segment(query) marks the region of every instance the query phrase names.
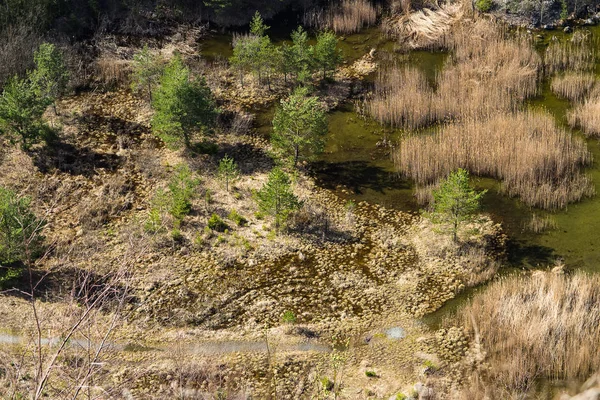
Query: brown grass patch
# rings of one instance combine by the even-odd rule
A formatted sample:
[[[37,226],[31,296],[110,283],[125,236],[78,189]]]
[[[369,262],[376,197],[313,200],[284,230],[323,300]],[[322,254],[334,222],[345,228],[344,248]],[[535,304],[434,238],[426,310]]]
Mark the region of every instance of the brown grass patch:
[[[548,46],[544,56],[544,69],[547,75],[552,75],[558,72],[591,71],[594,69],[597,57],[595,49],[596,40],[592,40],[590,35],[582,32],[578,32],[573,35],[571,40],[563,42],[556,40]]]
[[[590,73],[567,73],[567,74],[553,78],[551,84],[551,89],[557,96],[568,99],[572,101],[580,101],[594,88],[595,82],[595,76]]]
[[[519,38],[511,41],[504,39],[504,33],[502,29],[487,21],[480,21],[476,23],[459,27],[445,39],[445,46],[453,51],[452,58],[438,77],[436,90],[430,87],[422,73],[413,69],[404,70],[394,67],[381,71],[376,81],[374,97],[366,102],[365,109],[371,116],[381,123],[405,129],[417,129],[437,122],[471,117],[484,118],[502,112],[518,110],[524,99],[536,94],[538,73],[541,61],[527,38]]]
[[[341,4],[337,5],[331,4],[328,9],[318,8],[306,13],[303,18],[303,24],[321,29],[330,29],[339,34],[343,34],[356,33],[365,26],[370,26],[375,24],[379,11],[369,0],[342,0]]]
[[[586,378],[600,367],[600,356],[598,348],[600,341],[600,277],[580,273],[570,276],[538,272],[526,280],[515,277],[503,280],[493,285],[480,295],[476,296],[471,304],[461,311],[459,315],[471,336],[479,335],[489,366],[487,379],[492,386],[505,388],[512,391],[525,389],[531,386],[534,380],[540,378],[573,380]]]
[[[582,129],[583,133],[589,136],[600,136],[600,96],[592,97],[586,100],[585,103],[579,105],[568,113],[568,120],[571,125]]]
[[[566,131],[557,127],[552,117],[542,113],[524,112],[515,114],[503,114],[485,121],[473,119],[460,123],[448,124],[436,130],[434,134],[425,136],[414,136],[402,141],[396,156],[396,163],[401,171],[421,185],[431,184],[458,168],[464,168],[479,176],[489,176],[503,181],[504,190],[511,196],[519,196],[526,204],[548,209],[563,208],[569,203],[594,194],[594,189],[590,178],[580,172],[580,168],[592,162],[592,157],[583,140],[574,138]]]

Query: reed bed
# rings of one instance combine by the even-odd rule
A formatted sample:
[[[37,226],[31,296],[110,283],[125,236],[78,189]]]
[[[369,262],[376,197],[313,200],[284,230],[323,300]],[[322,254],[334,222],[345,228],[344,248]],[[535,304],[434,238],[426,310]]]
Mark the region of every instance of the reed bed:
[[[438,128],[430,135],[412,136],[402,141],[395,155],[396,164],[401,172],[423,186],[433,184],[458,168],[465,168],[475,175],[492,177],[502,181],[504,191],[511,196],[519,196],[526,204],[547,209],[565,208],[567,204],[595,194],[594,187],[589,177],[581,172],[581,167],[592,164],[592,157],[584,141],[557,127],[550,115],[532,112],[520,112],[500,115],[484,120],[474,118],[462,122],[446,124]]]
[[[453,34],[444,39],[444,46],[454,51],[452,57],[437,78],[437,89],[430,88],[422,74],[414,69],[395,66],[382,70],[376,78],[374,96],[365,103],[365,110],[378,122],[400,128],[413,130],[444,121],[468,118],[485,118],[500,112],[515,111],[522,105],[523,100],[537,93],[538,72],[541,65],[541,60],[526,38],[511,41],[504,39],[504,32],[488,21],[482,21],[467,27],[455,29]]]
[[[597,56],[596,50],[599,39],[593,39],[590,35],[580,32],[576,32],[573,36],[571,40],[562,42],[557,40],[550,44],[547,49],[544,56],[544,71],[549,76],[562,72],[587,71],[593,71],[595,67]]]
[[[330,29],[339,34],[347,34],[356,33],[366,26],[371,26],[376,23],[379,11],[369,0],[342,0],[339,5],[330,4],[328,8],[320,8],[314,9],[306,13],[303,18],[303,24],[321,29]]]
[[[585,379],[600,368],[600,352],[598,348],[600,341],[600,277],[581,273],[569,276],[546,272],[539,272],[526,279],[515,277],[505,279],[492,285],[483,293],[475,297],[471,304],[460,311],[459,316],[471,337],[479,337],[483,352],[487,355],[486,360],[490,367],[487,371],[487,379],[490,386],[519,392],[531,387],[534,380],[542,378],[551,379]]]
[[[567,114],[569,124],[580,129],[588,136],[600,136],[600,96],[590,96],[584,103],[577,106]]]
[[[567,73],[561,76],[558,76],[552,79],[551,85],[551,89],[557,96],[568,99],[575,102],[578,102],[584,99],[587,94],[594,88],[596,81],[594,74],[588,73],[574,72],[576,73]]]

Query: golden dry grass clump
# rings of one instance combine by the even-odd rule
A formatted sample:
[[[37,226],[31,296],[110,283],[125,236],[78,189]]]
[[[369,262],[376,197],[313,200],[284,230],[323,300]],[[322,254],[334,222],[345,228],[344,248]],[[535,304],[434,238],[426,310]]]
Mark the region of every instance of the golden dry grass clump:
[[[569,41],[562,41],[556,40],[549,45],[544,56],[544,70],[546,74],[550,76],[559,72],[574,71],[593,71],[597,57],[596,51],[595,51],[597,39],[593,39],[589,34],[582,32],[576,32]]]
[[[580,101],[595,87],[595,78],[594,74],[588,73],[574,72],[576,73],[567,73],[561,76],[553,77],[551,84],[551,89],[557,96],[568,99],[572,101]]]
[[[506,40],[503,29],[486,20],[481,20],[473,24],[465,24],[455,28],[451,34],[444,38],[444,46],[453,51],[452,57],[438,77],[436,90],[427,85],[425,79],[419,71],[395,66],[380,72],[375,83],[374,97],[366,101],[365,110],[375,119],[381,123],[405,129],[416,129],[442,121],[476,117],[483,118],[502,112],[517,110],[526,98],[535,95],[537,91],[538,71],[542,62],[528,40],[522,37],[512,40]]]
[[[445,35],[455,22],[459,20],[463,13],[461,5],[457,3],[447,3],[436,9],[426,8],[410,13],[410,4],[402,4],[396,7],[402,11],[401,15],[394,15],[382,21],[382,30],[387,37],[397,40],[400,48],[408,49],[431,48],[438,47],[440,38]],[[411,3],[403,1],[402,3]]]
[[[572,276],[538,272],[529,278],[512,277],[493,284],[483,293],[475,297],[472,303],[459,312],[459,316],[472,337],[479,336],[489,367],[486,379],[490,385],[516,391],[531,387],[534,380],[539,378],[572,380],[586,378],[600,367],[600,351],[598,347],[600,340],[600,276],[578,273]]]
[[[568,122],[573,126],[581,128],[584,133],[589,136],[600,136],[600,96],[590,96],[584,103],[577,106],[568,113]]]
[[[315,27],[319,29],[330,29],[339,34],[345,34],[356,33],[365,26],[370,26],[375,24],[379,13],[377,8],[368,0],[342,0],[338,7],[332,5],[327,9],[316,9],[305,14],[303,22],[307,25]]]
[[[488,120],[472,119],[459,123],[451,123],[438,128],[433,135],[412,136],[402,141],[396,156],[396,163],[401,172],[421,185],[431,184],[459,168],[465,168],[475,175],[492,177],[503,181],[503,189],[511,196],[518,196],[528,205],[550,209],[563,208],[569,203],[594,194],[594,188],[590,178],[580,171],[581,167],[592,163],[592,157],[584,141],[557,127],[552,117],[546,114],[533,112],[521,112],[513,114],[501,114]]]

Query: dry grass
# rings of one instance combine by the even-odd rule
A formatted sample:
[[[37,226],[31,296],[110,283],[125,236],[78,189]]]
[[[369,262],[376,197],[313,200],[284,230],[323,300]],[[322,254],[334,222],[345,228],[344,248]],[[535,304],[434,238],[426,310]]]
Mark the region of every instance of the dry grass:
[[[558,96],[573,101],[580,101],[595,87],[595,76],[590,73],[566,73],[565,75],[559,76],[552,79],[551,86],[552,91]]]
[[[564,130],[557,128],[552,117],[542,113],[526,112],[514,114],[503,114],[484,121],[476,119],[441,126],[433,135],[411,137],[403,140],[396,155],[396,161],[400,171],[421,185],[431,184],[458,168],[464,168],[479,176],[489,176],[503,181],[504,190],[511,196],[519,196],[526,204],[548,209],[563,208],[569,203],[594,194],[593,186],[589,177],[581,173],[580,168],[591,163],[592,159],[584,141],[573,137]]]
[[[595,51],[596,45],[595,41],[590,38],[590,35],[582,32],[576,32],[570,41],[562,42],[557,40],[550,44],[547,49],[544,58],[544,69],[547,75],[552,75],[558,72],[589,71],[593,71],[596,61],[597,56]]]
[[[556,221],[553,217],[548,215],[544,216],[541,216],[537,214],[533,214],[531,219],[527,225],[527,229],[535,233],[540,233],[551,229],[555,229],[559,226]]]
[[[472,336],[479,335],[489,364],[488,379],[493,386],[519,391],[529,388],[535,379],[541,378],[574,380],[586,378],[600,367],[600,356],[598,348],[600,341],[600,277],[580,273],[570,276],[539,272],[525,280],[515,277],[503,280],[493,285],[482,294],[475,297],[472,303],[459,313],[466,328]]]
[[[342,0],[340,5],[331,4],[326,10],[321,8],[312,10],[304,15],[303,20],[305,25],[312,26],[321,29],[330,29],[339,34],[345,34],[356,33],[365,26],[370,26],[375,24],[379,11],[369,0]]]
[[[585,103],[579,105],[568,113],[568,120],[571,125],[582,129],[583,133],[589,136],[600,136],[600,96],[592,96],[585,101]]]
[[[503,111],[515,111],[520,107],[524,99],[536,94],[538,73],[541,61],[527,38],[519,38],[511,41],[504,39],[504,31],[490,22],[482,20],[474,24],[466,24],[458,27],[444,39],[444,46],[454,51],[452,58],[438,77],[436,90],[430,87],[421,73],[413,69],[404,70],[394,67],[381,71],[376,81],[374,97],[365,103],[365,110],[378,122],[405,129],[416,129],[442,121],[460,119],[471,117],[486,118]]]
[[[400,47],[406,49],[429,48],[435,46],[438,42],[448,31],[452,26],[462,15],[462,7],[458,4],[446,4],[438,9],[425,8],[412,13],[409,12],[411,6],[409,1],[403,1],[396,7],[403,12],[400,16],[395,15],[382,21],[382,29],[386,36],[398,40]]]

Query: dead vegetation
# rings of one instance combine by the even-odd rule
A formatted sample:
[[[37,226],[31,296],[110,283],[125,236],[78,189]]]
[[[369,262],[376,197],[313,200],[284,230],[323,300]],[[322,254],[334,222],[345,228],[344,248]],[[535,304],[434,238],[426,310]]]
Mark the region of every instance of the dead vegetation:
[[[594,74],[588,73],[566,73],[566,74],[553,78],[551,82],[551,90],[558,96],[575,102],[579,102],[584,99],[587,94],[594,88],[596,81]]]
[[[342,0],[339,5],[332,4],[327,8],[319,8],[311,10],[304,15],[303,21],[305,25],[314,27],[321,30],[330,29],[339,34],[348,34],[358,32],[362,27],[374,25],[377,19],[380,10],[376,7],[368,0]]]
[[[395,157],[399,170],[421,185],[433,184],[440,178],[459,168],[464,168],[479,176],[489,176],[503,181],[503,189],[511,196],[518,196],[527,204],[547,209],[565,208],[567,204],[594,194],[594,188],[590,178],[581,172],[581,167],[591,164],[592,157],[584,141],[557,127],[551,116],[534,112],[524,112],[515,114],[500,115],[487,120],[472,119],[459,123],[448,124],[436,129],[432,135],[413,136],[402,141]]]
[[[516,111],[521,105],[523,100],[536,94],[538,73],[541,61],[527,38],[521,37],[514,40],[505,40],[503,30],[489,21],[481,20],[473,24],[466,23],[455,29],[444,40],[444,46],[453,52],[451,59],[437,78],[436,89],[429,86],[421,73],[413,69],[404,70],[396,66],[380,72],[376,81],[374,97],[366,102],[366,111],[379,122],[400,128],[413,130],[439,122],[472,117],[484,118],[502,112]]]
[[[557,73],[566,72],[574,72],[593,71],[596,62],[597,56],[595,49],[597,48],[596,44],[597,40],[592,38],[587,31],[575,32],[570,40],[564,41],[560,41],[556,39],[549,45],[544,55],[544,71],[548,77]]]
[[[593,96],[589,98],[582,104],[577,105],[574,109],[570,110],[567,116],[570,125],[577,127],[582,129],[583,133],[589,136],[600,136],[600,96]]]
[[[584,380],[600,367],[597,344],[600,340],[600,277],[579,273],[569,276],[552,272],[536,272],[529,278],[511,277],[494,284],[483,293],[476,296],[471,304],[460,311],[459,315],[469,335],[480,345],[486,367],[477,370],[471,375],[469,389],[494,398],[502,393],[502,398],[525,393],[535,388],[535,381],[541,379]]]
[[[402,1],[397,7],[397,12],[391,17],[386,18],[382,22],[382,30],[385,35],[398,41],[399,47],[406,50],[413,49],[432,48],[436,46],[440,40],[457,21],[461,18],[463,11],[462,5],[458,3],[447,3],[438,8],[424,8],[410,13],[411,7],[410,1]]]

